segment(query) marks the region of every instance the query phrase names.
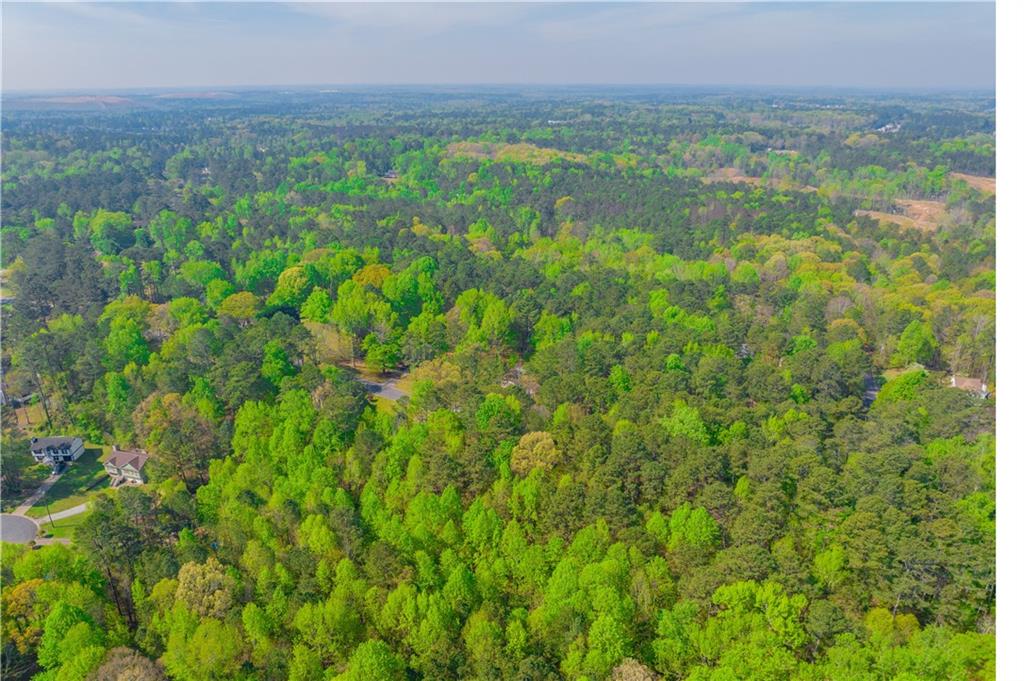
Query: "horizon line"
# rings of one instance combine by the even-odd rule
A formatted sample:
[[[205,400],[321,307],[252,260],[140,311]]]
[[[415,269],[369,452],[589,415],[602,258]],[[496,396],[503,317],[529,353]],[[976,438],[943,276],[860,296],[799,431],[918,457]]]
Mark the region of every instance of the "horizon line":
[[[277,92],[287,90],[313,90],[326,88],[369,89],[399,88],[415,89],[461,88],[465,89],[496,88],[513,89],[536,88],[548,89],[569,88],[702,89],[717,90],[812,90],[929,93],[983,93],[995,95],[996,86],[964,85],[934,86],[834,84],[783,84],[662,82],[640,83],[576,81],[572,82],[439,82],[429,83],[399,82],[369,82],[278,84],[205,84],[181,85],[140,85],[63,88],[27,88],[9,89],[0,87],[0,95],[92,94],[97,95],[117,93],[143,95],[152,92],[222,92],[233,95],[232,90],[252,92]]]

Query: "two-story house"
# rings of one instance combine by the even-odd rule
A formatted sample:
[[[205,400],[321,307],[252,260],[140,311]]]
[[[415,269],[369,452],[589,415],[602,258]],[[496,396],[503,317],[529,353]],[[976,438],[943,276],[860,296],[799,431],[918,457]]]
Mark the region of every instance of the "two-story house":
[[[84,444],[81,438],[75,437],[44,437],[40,438],[31,438],[30,447],[31,454],[37,463],[43,463],[54,467],[77,460],[84,451]]]
[[[145,482],[144,467],[149,457],[148,453],[140,449],[132,449],[122,450],[115,445],[111,454],[104,462],[104,467],[111,479],[111,485],[115,487],[121,484],[130,484],[137,485]]]

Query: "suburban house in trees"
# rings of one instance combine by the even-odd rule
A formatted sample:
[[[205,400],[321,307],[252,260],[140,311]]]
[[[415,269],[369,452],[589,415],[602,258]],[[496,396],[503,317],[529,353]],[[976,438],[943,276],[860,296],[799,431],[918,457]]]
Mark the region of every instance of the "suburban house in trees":
[[[120,449],[115,445],[111,454],[104,463],[104,467],[111,479],[111,486],[116,487],[122,484],[128,484],[137,485],[145,482],[144,468],[149,456],[143,449]]]
[[[84,444],[82,439],[77,437],[44,437],[40,438],[32,438],[30,442],[30,452],[37,463],[43,463],[53,467],[72,462],[78,459],[84,451]]]
[[[950,375],[950,386],[956,388],[963,390],[981,398],[988,398],[990,394],[988,388],[987,383],[981,379],[956,375]]]

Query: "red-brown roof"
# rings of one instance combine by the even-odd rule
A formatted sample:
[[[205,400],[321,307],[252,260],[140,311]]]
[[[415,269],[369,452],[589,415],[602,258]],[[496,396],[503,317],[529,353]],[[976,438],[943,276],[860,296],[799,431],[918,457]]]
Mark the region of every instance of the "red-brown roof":
[[[964,390],[975,391],[979,392],[983,390],[984,383],[981,379],[963,376],[954,375],[951,382],[954,387]]]
[[[149,454],[143,450],[137,449],[120,450],[115,446],[111,455],[104,462],[104,464],[111,464],[119,469],[129,464],[137,470],[141,470],[149,458]]]

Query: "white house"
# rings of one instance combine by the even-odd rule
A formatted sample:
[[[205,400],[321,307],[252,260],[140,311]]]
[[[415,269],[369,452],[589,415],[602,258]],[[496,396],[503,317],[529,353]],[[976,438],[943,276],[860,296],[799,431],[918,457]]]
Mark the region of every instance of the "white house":
[[[75,437],[45,437],[41,438],[32,438],[30,442],[30,452],[37,463],[44,463],[53,467],[63,463],[67,463],[77,460],[84,451],[84,444],[81,438]]]
[[[954,374],[950,376],[950,386],[956,388],[969,392],[977,397],[988,398],[990,394],[986,382],[978,378],[967,377]]]
[[[123,483],[137,485],[145,482],[144,467],[149,457],[148,453],[140,449],[121,450],[115,445],[111,454],[104,463],[104,467],[111,479],[112,486],[117,486]]]

